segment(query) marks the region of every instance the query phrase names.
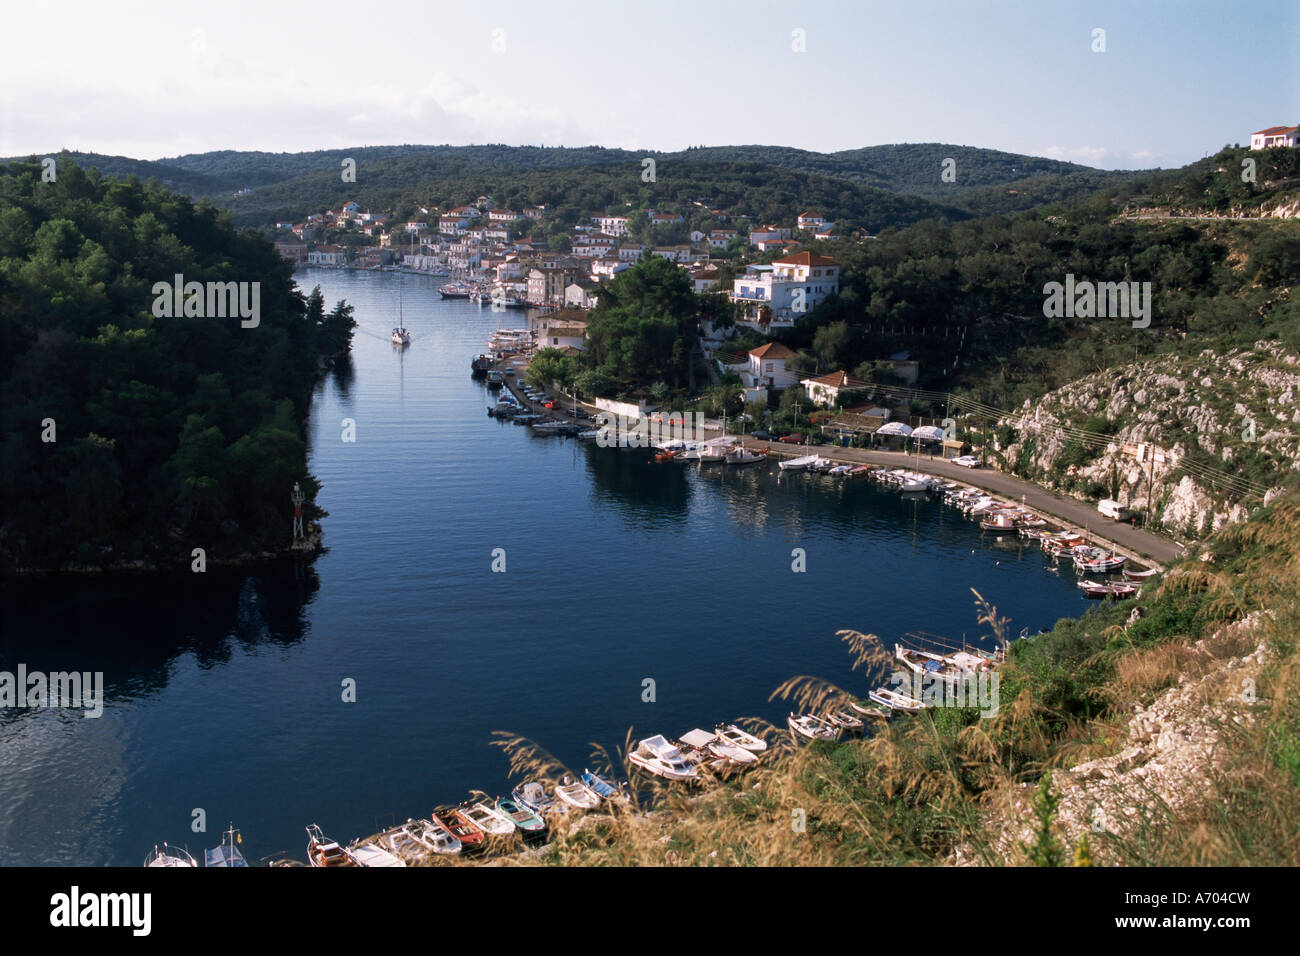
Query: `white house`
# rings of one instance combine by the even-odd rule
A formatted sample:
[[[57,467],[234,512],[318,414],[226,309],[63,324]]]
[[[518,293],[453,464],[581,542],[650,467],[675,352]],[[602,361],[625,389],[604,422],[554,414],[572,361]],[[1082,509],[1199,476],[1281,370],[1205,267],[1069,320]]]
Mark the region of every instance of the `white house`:
[[[512,210],[506,209],[493,209],[488,212],[488,219],[493,222],[500,222],[509,223],[520,217],[520,214]]]
[[[1295,147],[1300,140],[1300,127],[1294,126],[1287,127],[1275,126],[1253,133],[1251,137],[1251,149],[1255,150],[1281,146],[1288,147]]]
[[[341,266],[345,264],[347,256],[346,251],[341,247],[333,245],[325,245],[309,252],[307,256],[308,263],[312,265],[331,266]]]
[[[581,350],[585,345],[585,336],[588,322],[579,316],[583,314],[573,309],[565,309],[535,321],[537,348],[564,348],[569,347]]]
[[[618,251],[618,258],[623,261],[633,263],[639,260],[646,247],[635,243],[624,243],[619,246]]]
[[[737,234],[735,230],[713,230],[708,237],[708,245],[712,248],[725,248],[735,238]]]
[[[602,216],[594,217],[594,222],[599,226],[601,231],[609,236],[620,237],[626,235],[627,231],[628,217],[615,215],[613,216]]]
[[[822,406],[826,406],[838,404],[840,393],[844,392],[862,390],[870,387],[868,383],[853,378],[843,371],[837,371],[816,378],[804,379],[799,381],[813,402]]]
[[[720,271],[717,266],[698,266],[687,272],[693,284],[693,290],[698,293],[710,291],[716,289],[720,283]]]
[[[830,295],[839,292],[839,264],[832,258],[808,252],[802,252],[774,261],[770,266],[750,265],[744,274],[735,278],[730,296],[732,302],[745,307],[744,315],[737,321],[761,330],[792,326],[798,316],[814,309]]]
[[[798,228],[802,230],[813,231],[818,228],[831,225],[832,223],[819,214],[808,212],[803,212],[797,218],[797,222]]]
[[[794,357],[794,353],[779,343],[769,342],[748,352],[748,386],[763,386],[776,389],[783,389],[795,384],[798,380],[796,374],[786,368],[787,360]]]

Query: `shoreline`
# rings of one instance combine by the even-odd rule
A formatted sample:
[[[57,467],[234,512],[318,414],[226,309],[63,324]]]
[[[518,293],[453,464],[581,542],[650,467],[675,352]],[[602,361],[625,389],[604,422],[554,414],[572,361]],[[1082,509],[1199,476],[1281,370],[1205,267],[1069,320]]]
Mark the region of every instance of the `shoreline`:
[[[1063,530],[1078,534],[1119,554],[1163,571],[1170,564],[1187,556],[1183,546],[1154,532],[1107,519],[1086,502],[1062,495],[1050,489],[988,467],[967,469],[945,460],[902,452],[826,445],[789,445],[776,441],[761,441],[728,432],[703,429],[706,438],[732,436],[752,450],[767,449],[770,457],[790,458],[814,453],[838,463],[862,464],[911,469],[1012,500],[1023,500],[1026,507],[1050,519]],[[528,411],[554,417],[568,418],[560,408],[547,409],[527,400],[515,386],[527,365],[527,359],[516,358],[496,366],[501,369],[508,365],[516,368],[516,374],[507,378],[503,386]],[[592,416],[603,411],[588,403],[578,399],[576,405]],[[566,396],[569,409],[573,407],[572,396]]]

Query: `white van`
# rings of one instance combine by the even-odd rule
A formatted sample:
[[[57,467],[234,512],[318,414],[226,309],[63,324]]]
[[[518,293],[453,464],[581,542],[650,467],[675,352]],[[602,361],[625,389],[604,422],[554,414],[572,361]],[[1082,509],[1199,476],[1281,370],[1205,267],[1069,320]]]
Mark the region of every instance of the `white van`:
[[[1131,511],[1125,507],[1121,506],[1119,502],[1109,499],[1104,499],[1099,502],[1098,509],[1101,514],[1117,521],[1127,521],[1133,516]]]

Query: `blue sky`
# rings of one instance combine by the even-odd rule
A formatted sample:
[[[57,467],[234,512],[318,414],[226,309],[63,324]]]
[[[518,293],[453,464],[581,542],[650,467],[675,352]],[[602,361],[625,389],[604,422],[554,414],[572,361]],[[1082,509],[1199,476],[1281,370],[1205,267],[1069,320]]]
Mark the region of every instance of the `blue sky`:
[[[671,150],[691,145],[774,144],[826,151],[897,142],[945,142],[1047,156],[1109,168],[1183,165],[1268,125],[1300,123],[1300,4],[1293,0],[1248,2],[1031,2],[904,0],[897,2],[678,2],[674,0],[551,0],[437,3],[97,3],[37,0],[5,7],[6,54],[0,62],[0,155],[47,153],[63,147],[150,159],[212,149],[300,150],[393,143],[596,145]],[[1105,30],[1105,52],[1093,52],[1093,29]],[[795,51],[795,30],[803,30],[804,52]]]

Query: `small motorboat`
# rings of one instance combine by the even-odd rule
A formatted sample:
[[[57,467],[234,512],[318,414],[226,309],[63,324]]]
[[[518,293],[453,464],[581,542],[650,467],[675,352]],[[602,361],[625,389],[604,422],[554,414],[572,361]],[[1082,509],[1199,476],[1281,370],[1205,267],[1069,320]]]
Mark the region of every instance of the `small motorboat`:
[[[412,832],[411,828],[415,821],[408,819],[406,824],[383,831],[375,838],[378,845],[400,859],[407,860],[417,860],[430,848]]]
[[[717,725],[715,732],[719,739],[754,753],[764,752],[768,746],[766,741],[750,734],[733,724]]]
[[[239,848],[243,838],[233,824],[223,834],[221,846],[205,850],[205,867],[227,867],[246,868],[248,864]]]
[[[393,329],[391,336],[391,341],[396,345],[404,347],[410,344],[411,338],[409,331],[402,326]]]
[[[670,780],[694,780],[698,778],[698,769],[687,762],[680,750],[660,734],[640,741],[637,748],[628,755],[629,763],[646,772]]]
[[[431,815],[432,822],[440,826],[461,843],[462,853],[473,853],[482,851],[486,847],[487,834],[463,813],[458,807],[441,807],[435,809]]]
[[[879,688],[868,693],[868,698],[873,701],[889,708],[893,711],[911,714],[919,713],[926,706],[923,702],[912,697],[887,688]]]
[[[347,850],[361,867],[405,867],[406,863],[400,858],[381,847],[375,842],[363,842],[354,844]]]
[[[582,781],[604,801],[608,801],[619,798],[623,798],[627,796],[621,785],[616,785],[609,780],[585,768],[581,776]]]
[[[548,795],[543,785],[537,781],[529,781],[512,791],[512,798],[543,817],[551,813],[559,813],[566,812],[569,808],[567,804],[558,804],[552,797]]]
[[[821,460],[818,455],[815,454],[786,460],[779,461],[778,466],[781,471],[798,471],[806,469],[814,465]]]
[[[165,842],[160,845],[156,845],[151,853],[146,857],[143,866],[147,868],[169,867],[186,868],[198,868],[198,862],[184,849],[171,846]]]
[[[557,799],[576,809],[589,810],[598,809],[601,799],[597,793],[581,781],[577,781],[566,775],[558,786],[554,787]]]
[[[508,818],[520,832],[525,840],[538,841],[545,838],[547,830],[547,825],[541,816],[521,803],[509,798],[497,798],[495,806],[497,811]]]
[[[460,853],[463,848],[462,841],[444,826],[431,818],[430,820],[414,820],[408,821],[424,845],[435,853],[445,855]]]
[[[493,805],[481,801],[463,805],[458,809],[476,826],[489,835],[505,837],[512,835],[516,830],[515,823],[510,817],[496,809]]]
[[[813,714],[796,715],[792,712],[788,715],[787,723],[794,737],[810,740],[822,740],[833,741],[838,740],[841,734],[840,728]]]
[[[359,865],[349,852],[338,843],[324,836],[318,825],[313,824],[306,827],[309,840],[307,850],[308,860],[311,866],[321,868],[344,867],[355,867]]]

